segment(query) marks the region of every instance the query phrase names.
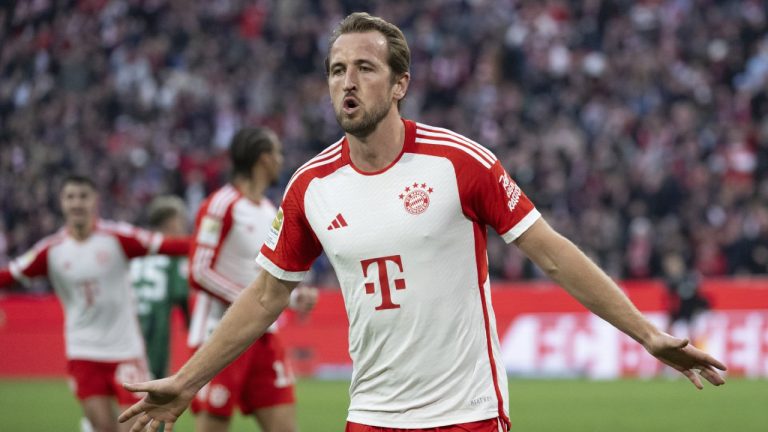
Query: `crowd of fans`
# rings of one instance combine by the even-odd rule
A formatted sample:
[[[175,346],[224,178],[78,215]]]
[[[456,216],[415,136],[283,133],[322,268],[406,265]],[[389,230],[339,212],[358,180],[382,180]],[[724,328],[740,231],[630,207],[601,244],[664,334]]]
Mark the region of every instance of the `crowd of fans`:
[[[756,0],[585,0],[426,0],[348,1],[318,0],[79,0],[29,0],[0,12],[0,265],[59,227],[57,185],[64,174],[77,171],[93,177],[102,189],[102,216],[141,223],[145,204],[157,194],[174,193],[184,197],[193,213],[203,197],[227,179],[226,145],[237,127],[264,124],[278,130],[286,148],[285,184],[291,171],[342,135],[329,101],[323,66],[331,28],[347,14],[361,9],[390,20],[405,30],[412,52],[412,84],[402,109],[404,117],[458,131],[491,148],[549,221],[616,278],[659,277],[664,254],[684,254],[690,265],[705,276],[767,273],[768,263],[768,3]],[[491,234],[489,248],[490,269],[495,279],[518,280],[541,276],[518,252]],[[314,274],[321,283],[333,278],[327,262],[321,259]]]

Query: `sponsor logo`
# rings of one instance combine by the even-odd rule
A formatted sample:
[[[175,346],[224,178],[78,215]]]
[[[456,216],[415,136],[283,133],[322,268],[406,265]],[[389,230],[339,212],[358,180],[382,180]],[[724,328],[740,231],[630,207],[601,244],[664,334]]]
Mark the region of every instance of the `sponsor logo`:
[[[347,227],[348,225],[346,221],[340,212],[329,225],[328,224],[327,230],[331,230],[338,229],[343,227]]]
[[[481,396],[470,401],[470,406],[475,407],[486,403],[493,402],[493,398],[489,396]]]
[[[502,187],[508,199],[507,204],[508,210],[513,212],[518,203],[522,194],[522,192],[518,185],[511,179],[509,175],[505,171],[499,178],[499,183]]]
[[[428,209],[431,201],[430,196],[434,190],[425,183],[420,183],[414,182],[414,183],[405,187],[403,191],[399,195],[399,199],[403,201],[404,207],[407,212],[411,214],[416,215],[423,213]]]
[[[391,294],[390,276],[387,269],[387,262],[392,262],[397,266],[397,270],[402,273],[403,269],[402,261],[399,255],[380,257],[361,261],[363,276],[367,278],[369,273],[369,268],[375,263],[378,273],[378,280],[380,287],[381,304],[374,309],[376,310],[397,309],[401,306],[393,302]],[[404,290],[406,287],[405,279],[401,278],[397,278],[393,280],[395,290]],[[364,285],[366,294],[374,295],[376,291],[376,284],[372,282],[366,282]]]

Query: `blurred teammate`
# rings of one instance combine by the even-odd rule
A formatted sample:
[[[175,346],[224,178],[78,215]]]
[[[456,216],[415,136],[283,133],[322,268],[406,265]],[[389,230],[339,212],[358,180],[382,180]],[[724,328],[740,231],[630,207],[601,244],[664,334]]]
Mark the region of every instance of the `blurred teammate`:
[[[166,238],[161,234],[140,229],[125,223],[100,220],[97,210],[98,195],[95,185],[89,178],[73,175],[64,180],[60,194],[60,202],[65,224],[62,229],[38,242],[30,251],[12,261],[7,269],[0,270],[0,286],[10,285],[14,280],[24,282],[33,277],[47,276],[64,307],[66,354],[71,383],[85,415],[96,432],[127,430],[127,425],[118,425],[114,405],[115,400],[123,408],[139,399],[119,385],[126,380],[145,379],[148,375],[144,346],[137,322],[133,292],[130,285],[129,262],[131,258],[157,253],[183,256],[189,249],[189,239]]]
[[[283,160],[281,143],[273,132],[264,128],[246,128],[239,131],[232,139],[229,150],[233,171],[232,181],[209,196],[200,207],[197,217],[190,265],[192,286],[201,290],[196,297],[189,337],[190,346],[199,347],[218,324],[227,308],[247,285],[259,274],[260,268],[254,260],[278,211],[264,195],[265,190],[278,179]],[[273,325],[235,361],[215,377],[197,395],[191,407],[196,416],[196,431],[201,432],[227,431],[235,406],[245,415],[254,415],[263,432],[296,431],[294,396],[294,381],[283,346]],[[312,288],[303,287],[295,292],[295,307],[301,311],[307,312],[316,302],[316,291]]]
[[[180,308],[187,324],[189,320],[188,304],[187,267],[187,257],[178,257],[163,255],[153,255],[132,259],[131,264],[131,277],[137,300],[137,307],[139,320],[146,345],[150,371],[153,377],[160,378],[167,376],[170,360],[170,336],[171,312],[174,307]],[[169,236],[187,236],[187,224],[186,208],[182,199],[175,196],[159,196],[150,203],[148,213],[149,228]]]
[[[256,263],[265,269],[233,305],[208,343],[175,375],[165,380],[125,386],[134,391],[149,391],[148,396],[120,416],[123,421],[138,415],[135,431],[158,421],[175,421],[197,390],[266,329],[289,303],[290,293],[322,250],[326,252],[340,281],[350,325],[349,346],[353,366],[347,431],[383,432],[392,430],[497,431],[509,428],[507,383],[491,304],[486,252],[487,225],[516,246],[585,306],[642,344],[653,355],[684,374],[701,389],[700,375],[717,386],[724,381],[714,368],[725,369],[723,364],[682,340],[662,332],[641,315],[619,288],[572,243],[553,231],[490,151],[457,133],[400,118],[398,105],[408,90],[410,53],[402,32],[396,26],[364,13],[348,15],[331,37],[326,67],[332,104],[345,137],[302,166],[289,181],[280,210]]]

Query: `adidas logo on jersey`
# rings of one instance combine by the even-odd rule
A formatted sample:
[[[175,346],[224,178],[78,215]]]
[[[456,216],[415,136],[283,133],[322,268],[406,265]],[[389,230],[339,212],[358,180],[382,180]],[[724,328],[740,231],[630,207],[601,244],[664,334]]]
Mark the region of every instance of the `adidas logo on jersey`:
[[[327,227],[327,230],[339,229],[340,228],[348,226],[347,222],[345,220],[341,214],[340,212],[334,219],[331,224]]]

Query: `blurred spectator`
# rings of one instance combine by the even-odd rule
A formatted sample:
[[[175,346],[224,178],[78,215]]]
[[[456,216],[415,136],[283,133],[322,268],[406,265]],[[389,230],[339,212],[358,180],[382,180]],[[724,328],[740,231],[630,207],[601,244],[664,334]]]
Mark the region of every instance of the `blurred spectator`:
[[[172,0],[18,1],[0,14],[0,202],[5,250],[0,250],[0,262],[30,247],[34,238],[50,233],[59,222],[52,185],[59,183],[62,171],[90,172],[102,189],[105,217],[135,221],[152,196],[171,193],[186,197],[189,210],[195,212],[201,198],[223,184],[227,167],[222,146],[239,126],[259,124],[271,127],[285,138],[286,162],[285,184],[290,172],[341,135],[330,108],[321,70],[330,26],[351,11],[366,9],[401,26],[412,43],[414,74],[403,114],[442,125],[478,139],[492,149],[555,227],[578,244],[616,278],[662,277],[661,258],[669,250],[686,250],[703,276],[768,272],[768,13],[768,3],[754,0],[695,2],[691,0],[630,1],[626,0],[481,0],[377,1],[289,0],[223,0],[184,2]],[[491,255],[490,269],[494,278],[536,278],[539,272],[507,248]],[[321,259],[315,273],[320,281],[332,279]]]
[[[669,333],[682,338],[689,338],[694,344],[698,335],[696,329],[697,319],[705,312],[710,309],[710,303],[699,291],[701,280],[699,273],[695,270],[689,268],[682,254],[674,252],[669,252],[662,258],[662,266],[664,274],[664,280],[668,290],[669,298],[669,304],[668,311],[669,315],[668,328]]]

